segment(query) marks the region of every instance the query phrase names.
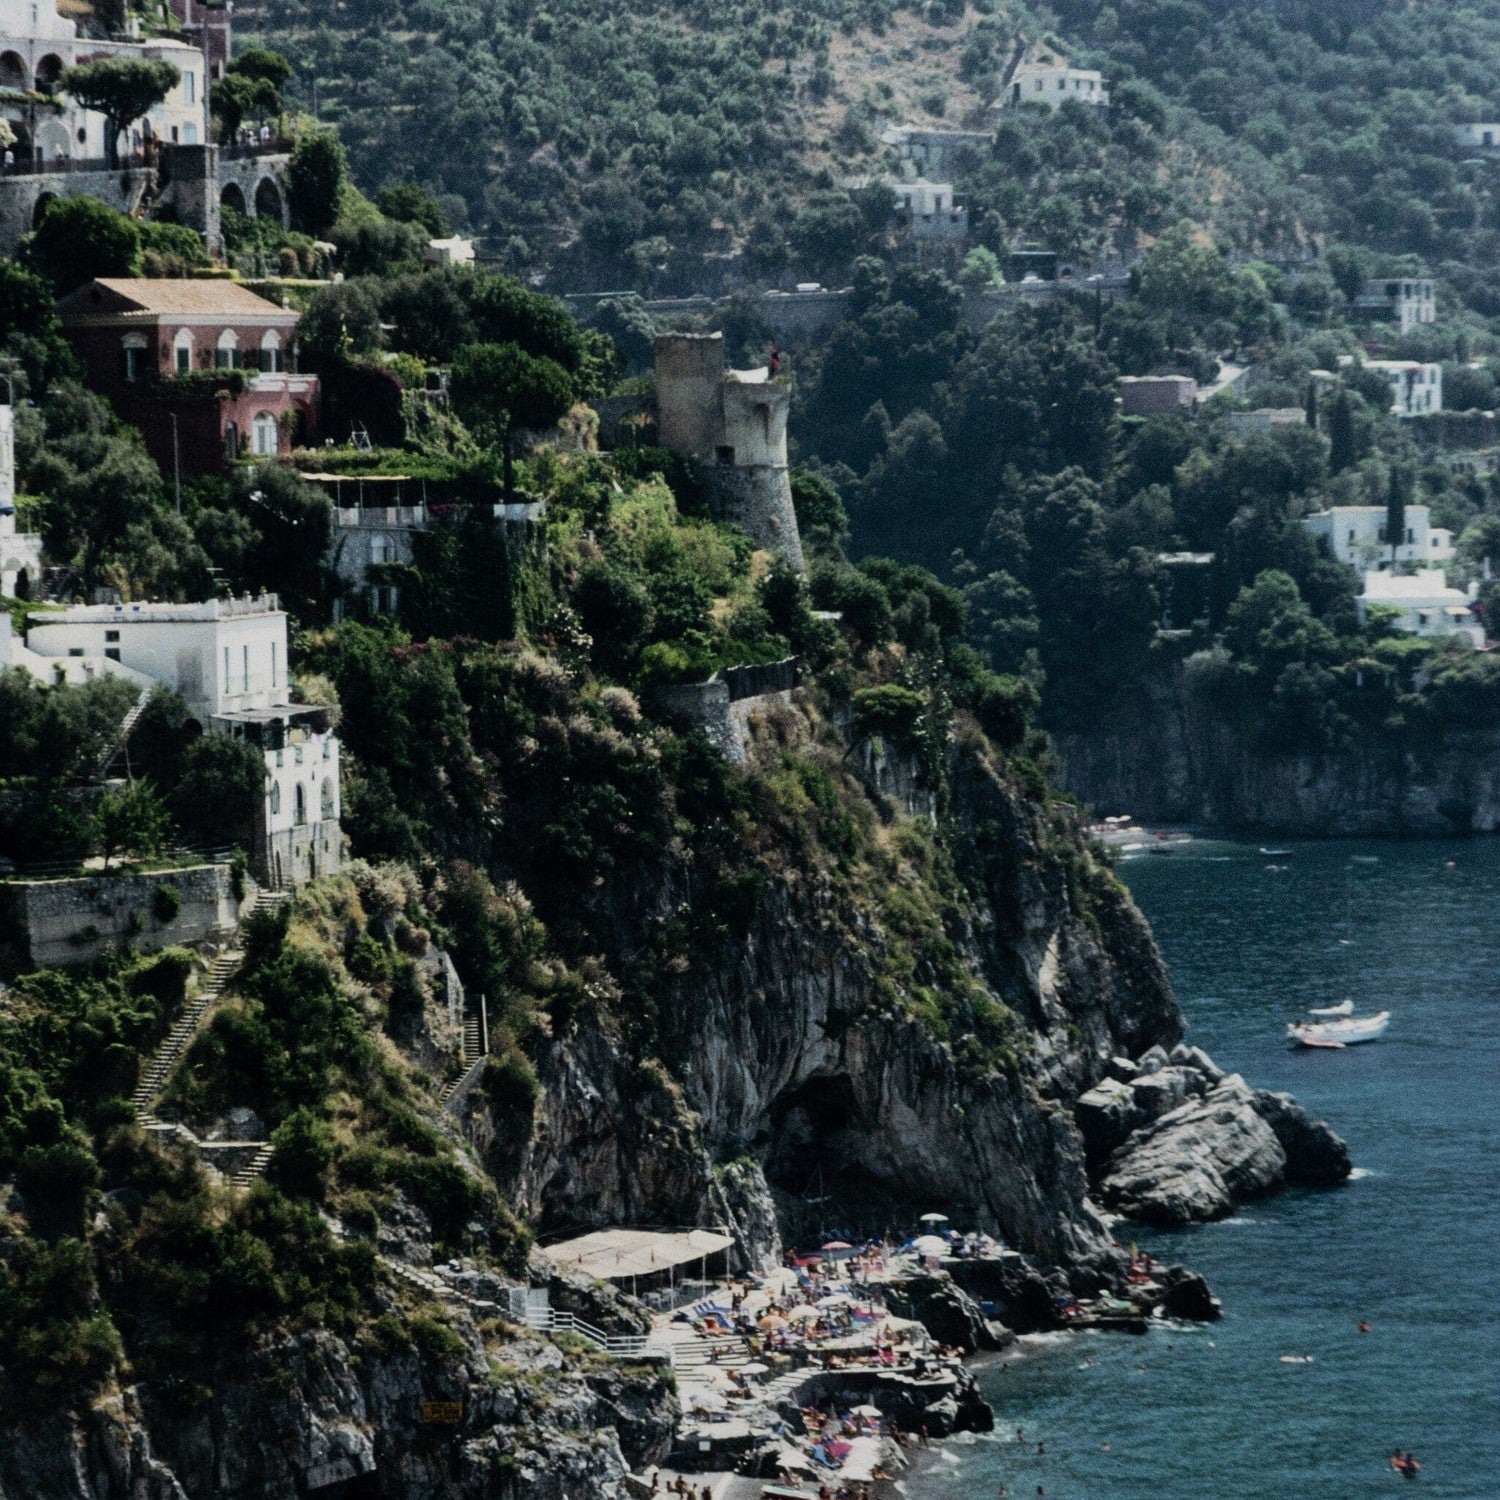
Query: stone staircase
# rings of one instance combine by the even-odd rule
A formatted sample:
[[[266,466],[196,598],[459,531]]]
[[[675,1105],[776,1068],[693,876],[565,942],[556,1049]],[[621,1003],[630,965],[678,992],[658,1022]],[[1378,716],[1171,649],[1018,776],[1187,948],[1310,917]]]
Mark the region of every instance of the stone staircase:
[[[246,957],[242,948],[237,945],[216,954],[199,991],[177,1019],[155,1053],[142,1068],[131,1101],[141,1127],[159,1136],[170,1136],[194,1147],[205,1157],[220,1149],[255,1147],[254,1156],[227,1176],[230,1185],[245,1191],[264,1174],[274,1152],[269,1142],[205,1142],[183,1124],[161,1120],[153,1112],[154,1104],[209,1012],[216,1007]],[[250,916],[279,910],[291,897],[285,892],[260,890],[252,903]]]
[[[454,1114],[469,1090],[482,1071],[489,1052],[484,996],[466,997],[462,1042],[462,1066],[460,1072],[443,1087],[438,1096],[440,1108]]]
[[[237,972],[244,959],[244,951],[236,947],[222,952],[215,957],[200,991],[184,1009],[155,1053],[142,1068],[131,1101],[142,1124],[148,1128],[162,1124],[151,1112],[151,1108],[185,1052],[203,1019],[220,1001],[229,982]]]
[[[126,748],[129,737],[149,703],[155,690],[154,684],[142,689],[138,699],[122,720],[114,738],[98,758],[95,768],[97,779],[106,780],[126,770]]]
[[[257,1143],[257,1151],[248,1163],[231,1173],[228,1179],[230,1186],[246,1191],[263,1176],[274,1154],[274,1147],[268,1142]]]

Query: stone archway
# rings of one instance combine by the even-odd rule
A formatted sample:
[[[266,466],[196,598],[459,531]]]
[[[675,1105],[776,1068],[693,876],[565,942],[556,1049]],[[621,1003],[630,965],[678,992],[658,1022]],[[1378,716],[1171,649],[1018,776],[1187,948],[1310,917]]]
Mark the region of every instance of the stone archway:
[[[37,62],[35,77],[35,86],[38,92],[51,94],[55,89],[64,67],[62,59],[55,54],[46,54]]]
[[[240,186],[232,182],[224,185],[221,191],[220,198],[221,208],[232,210],[242,215],[248,216],[248,207],[244,193]]]
[[[257,184],[254,196],[254,210],[256,218],[272,218],[286,228],[287,223],[283,193],[278,183],[273,177],[267,176]]]
[[[0,54],[0,89],[27,91],[30,87],[30,78],[25,61],[16,51],[8,50]]]
[[[32,229],[39,227],[48,209],[57,198],[57,194],[50,192],[43,192],[38,196],[32,212]]]

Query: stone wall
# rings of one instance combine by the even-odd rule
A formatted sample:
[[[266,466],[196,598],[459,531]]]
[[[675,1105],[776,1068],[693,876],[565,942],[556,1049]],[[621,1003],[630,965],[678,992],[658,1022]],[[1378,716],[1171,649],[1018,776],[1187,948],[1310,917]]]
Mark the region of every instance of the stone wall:
[[[132,214],[140,207],[155,176],[152,168],[128,167],[112,171],[102,170],[0,177],[0,254],[13,254],[22,236],[34,228],[45,202],[55,198],[94,197],[124,213]]]
[[[342,867],[342,835],[337,820],[312,822],[265,835],[255,873],[272,889],[292,889],[311,880],[336,874]]]
[[[788,469],[782,465],[740,466],[719,465],[712,468],[710,475],[718,507],[724,519],[740,527],[758,547],[779,554],[799,572],[805,571],[805,561],[795,514]]]
[[[0,900],[7,908],[7,927],[26,944],[25,958],[32,967],[57,967],[90,962],[123,945],[144,952],[226,938],[238,924],[240,904],[234,896],[231,865],[224,863],[151,873],[120,873],[54,880],[13,879],[0,885]],[[158,894],[168,887],[177,893],[179,905],[175,916],[163,921],[157,915]]]
[[[796,685],[798,664],[796,657],[776,663],[725,669],[705,682],[655,687],[651,696],[657,707],[670,718],[699,731],[734,765],[745,762],[751,738],[751,721],[778,703],[789,706],[791,690]]]

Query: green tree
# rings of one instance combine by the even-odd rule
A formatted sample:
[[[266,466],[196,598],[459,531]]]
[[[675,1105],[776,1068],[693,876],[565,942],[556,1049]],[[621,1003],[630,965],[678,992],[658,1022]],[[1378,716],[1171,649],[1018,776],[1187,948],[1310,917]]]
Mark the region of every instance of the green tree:
[[[375,204],[386,217],[397,222],[419,224],[431,237],[442,238],[452,234],[452,227],[441,205],[428,190],[414,182],[403,181],[383,186],[375,195]]]
[[[1356,459],[1356,441],[1352,402],[1349,392],[1341,387],[1334,398],[1328,421],[1328,434],[1330,446],[1329,467],[1331,473],[1337,475],[1352,466]]]
[[[106,157],[111,168],[119,165],[119,136],[127,132],[132,124],[161,102],[181,78],[180,71],[170,63],[137,57],[117,56],[100,58],[66,67],[59,78],[59,87],[82,107],[103,115],[110,127],[106,133]]]
[[[191,743],[183,754],[178,777],[170,789],[168,802],[172,813],[186,835],[195,841],[212,844],[246,843],[252,831],[256,807],[263,793],[266,771],[265,757],[257,747],[241,739],[218,734],[202,736]]]
[[[141,272],[141,233],[135,222],[97,199],[83,196],[53,199],[37,228],[24,245],[22,253],[28,267],[45,277],[61,296],[97,277],[134,277]]]
[[[1414,481],[1410,470],[1402,465],[1393,465],[1388,479],[1385,528],[1385,539],[1390,549],[1390,558],[1393,569],[1396,563],[1398,548],[1406,542],[1406,511],[1409,493]]]
[[[299,138],[290,159],[287,171],[288,197],[294,226],[310,234],[324,235],[338,219],[348,175],[347,152],[334,131],[320,129],[307,132]]]
[[[461,348],[453,361],[450,388],[456,410],[472,426],[497,431],[510,425],[540,430],[554,425],[572,406],[575,386],[567,370],[552,359],[530,355],[518,345],[480,343]]]
[[[111,861],[119,854],[142,856],[156,853],[166,845],[173,833],[171,814],[150,781],[135,781],[121,789],[108,791],[100,798],[93,815],[93,830],[107,870]]]
[[[279,111],[280,95],[276,86],[264,79],[230,71],[213,86],[211,97],[212,113],[219,122],[221,142],[226,145],[233,143],[245,119],[251,116],[262,117]]]

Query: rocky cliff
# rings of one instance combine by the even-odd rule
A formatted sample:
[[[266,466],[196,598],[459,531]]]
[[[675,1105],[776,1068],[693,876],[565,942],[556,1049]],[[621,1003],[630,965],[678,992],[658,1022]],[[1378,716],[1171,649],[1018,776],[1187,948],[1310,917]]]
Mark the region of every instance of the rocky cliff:
[[[1110,1058],[1177,1041],[1182,1020],[1146,924],[1112,875],[1087,859],[1062,811],[1039,808],[975,744],[954,743],[949,767],[950,825],[961,864],[950,894],[946,941],[978,1008],[1003,1018],[1007,1041],[985,1054],[958,1044],[891,989],[889,960],[896,938],[857,887],[828,869],[784,869],[767,879],[745,931],[661,977],[662,1066],[635,1057],[619,1025],[598,1017],[546,1049],[537,1062],[542,1091],[536,1129],[511,1185],[517,1201],[544,1221],[733,1222],[747,1261],[774,1249],[774,1219],[763,1211],[748,1225],[768,1186],[784,1218],[812,1214],[815,1223],[876,1230],[934,1206],[1052,1263],[1088,1259],[1108,1242],[1090,1202],[1083,1155],[1070,1112],[1075,1098],[1100,1078]],[[905,807],[870,784],[890,827],[928,816],[928,794]],[[882,774],[893,786],[917,781],[881,757]],[[666,909],[692,898],[688,883],[663,890]],[[714,1164],[740,1163],[734,1192]],[[908,867],[912,887],[927,878]]]
[[[1500,830],[1500,745],[1492,735],[1451,732],[1422,753],[1373,740],[1327,755],[1259,753],[1187,691],[1180,671],[1146,685],[1117,719],[1054,740],[1064,787],[1105,816],[1124,811],[1145,822],[1279,836],[1445,836]]]

